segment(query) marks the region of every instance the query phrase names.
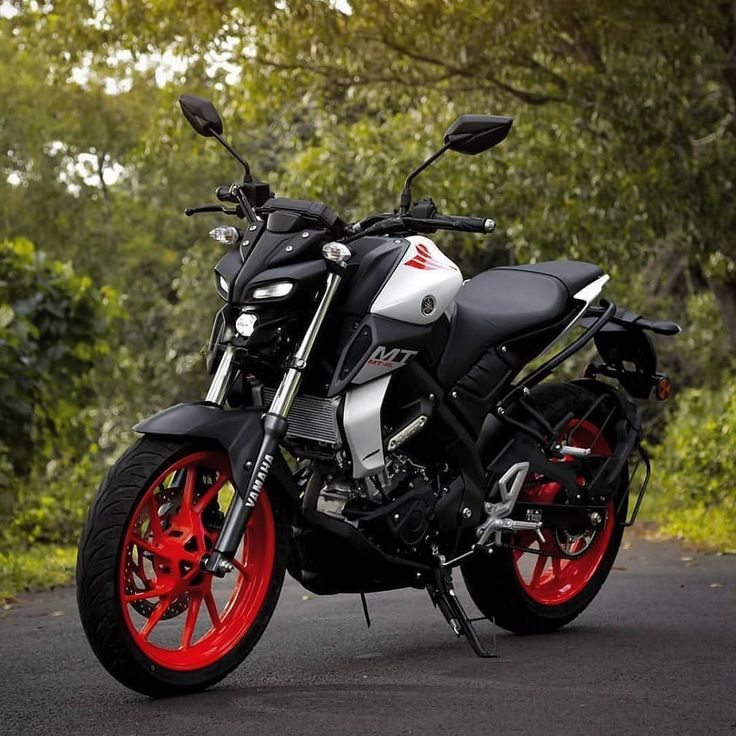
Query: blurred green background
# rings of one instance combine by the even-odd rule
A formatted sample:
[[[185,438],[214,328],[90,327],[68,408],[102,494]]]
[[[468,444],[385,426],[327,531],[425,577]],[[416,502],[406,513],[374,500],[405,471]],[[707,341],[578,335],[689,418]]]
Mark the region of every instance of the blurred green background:
[[[87,505],[105,469],[130,440],[133,421],[178,400],[200,398],[206,385],[202,353],[217,302],[210,271],[222,250],[206,237],[217,217],[184,218],[183,207],[213,201],[214,186],[236,180],[239,169],[215,143],[197,138],[178,112],[176,98],[185,91],[212,98],[223,116],[227,136],[280,195],[325,201],[347,220],[396,206],[402,176],[439,145],[444,128],[461,112],[511,114],[516,120],[508,140],[488,154],[472,158],[448,155],[417,182],[415,196],[431,195],[443,211],[495,217],[500,227],[491,238],[441,234],[437,240],[468,276],[496,265],[562,257],[595,261],[614,277],[606,295],[648,316],[677,319],[686,330],[678,339],[658,341],[662,368],[673,376],[677,390],[669,406],[648,407],[655,462],[655,484],[644,510],[665,531],[714,549],[736,548],[736,192],[736,2],[731,1],[437,0],[396,1],[197,0],[0,0],[0,535],[0,598],[24,588],[54,584],[68,578],[77,536]]]

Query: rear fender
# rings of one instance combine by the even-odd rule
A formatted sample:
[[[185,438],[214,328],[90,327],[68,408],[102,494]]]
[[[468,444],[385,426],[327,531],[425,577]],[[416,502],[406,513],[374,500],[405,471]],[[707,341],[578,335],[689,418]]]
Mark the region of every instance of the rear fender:
[[[228,452],[231,464],[234,482],[238,489],[246,487],[251,472],[244,469],[247,462],[255,462],[264,434],[260,409],[224,409],[207,401],[173,405],[133,426],[134,431],[149,436],[189,438],[215,442]],[[299,493],[289,468],[281,453],[277,453],[269,475],[271,485],[275,485],[278,491],[282,493],[293,507],[299,508]]]
[[[669,395],[671,385],[667,376],[657,372],[657,357],[655,348],[648,332],[664,335],[677,335],[680,331],[679,325],[670,321],[651,321],[624,309],[617,309],[613,317],[594,337],[595,344],[603,361],[602,365],[590,364],[585,372],[587,377],[594,378],[598,375],[616,379],[632,397],[643,399],[650,398],[654,389],[658,399],[666,399]],[[581,324],[587,326],[594,317],[586,317]]]

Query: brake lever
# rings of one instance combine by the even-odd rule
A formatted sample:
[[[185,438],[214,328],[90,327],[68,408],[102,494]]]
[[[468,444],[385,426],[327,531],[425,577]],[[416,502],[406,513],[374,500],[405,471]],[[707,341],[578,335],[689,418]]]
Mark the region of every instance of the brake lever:
[[[184,213],[187,217],[200,213],[211,213],[218,212],[224,214],[242,217],[242,213],[239,207],[235,208],[227,208],[221,205],[208,205],[191,208],[185,208]]]

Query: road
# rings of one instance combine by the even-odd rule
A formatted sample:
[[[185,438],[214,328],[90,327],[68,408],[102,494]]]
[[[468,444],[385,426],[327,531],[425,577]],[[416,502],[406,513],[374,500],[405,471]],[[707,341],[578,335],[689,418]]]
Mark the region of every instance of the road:
[[[464,642],[457,639],[420,590],[369,595],[373,626],[365,629],[358,596],[313,597],[288,578],[271,626],[248,660],[216,689],[194,696],[155,702],[123,689],[101,669],[86,644],[77,617],[73,589],[28,596],[1,617],[0,627],[0,734],[188,735],[389,734],[565,734],[688,734],[736,734],[736,557],[693,554],[673,542],[653,542],[630,536],[602,593],[578,621],[560,633],[535,637],[519,637],[502,633],[498,636],[499,659],[478,660]]]

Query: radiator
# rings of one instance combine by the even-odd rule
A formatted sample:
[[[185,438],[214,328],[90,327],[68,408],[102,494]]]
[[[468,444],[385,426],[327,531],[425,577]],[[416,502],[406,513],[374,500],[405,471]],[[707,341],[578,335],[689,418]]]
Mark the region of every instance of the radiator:
[[[340,398],[329,399],[305,395],[298,395],[295,400],[288,416],[288,426],[287,437],[294,437],[313,440],[334,445],[341,445],[337,419]],[[269,407],[275,394],[275,390],[264,386],[262,393],[264,406]]]

